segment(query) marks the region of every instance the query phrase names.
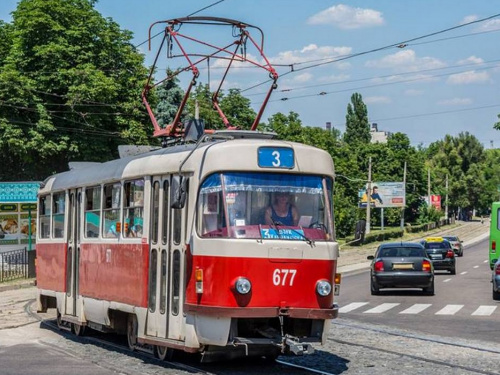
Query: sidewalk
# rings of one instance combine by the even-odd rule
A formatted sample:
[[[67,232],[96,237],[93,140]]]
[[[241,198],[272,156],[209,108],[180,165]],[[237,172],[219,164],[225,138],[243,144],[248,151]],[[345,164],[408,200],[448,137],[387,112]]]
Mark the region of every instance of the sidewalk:
[[[434,236],[442,236],[446,235],[457,236],[463,241],[464,248],[470,245],[481,241],[489,237],[489,220],[485,220],[483,224],[479,221],[472,221],[466,222],[462,221],[458,221],[453,225],[443,227],[427,232],[423,232],[410,234],[402,241],[417,242],[427,237]],[[342,273],[344,275],[360,272],[369,268],[371,263],[367,258],[368,255],[374,255],[375,251],[381,242],[377,242],[359,246],[341,246],[338,264],[337,272]],[[392,239],[386,242],[393,242],[398,241],[397,239]]]

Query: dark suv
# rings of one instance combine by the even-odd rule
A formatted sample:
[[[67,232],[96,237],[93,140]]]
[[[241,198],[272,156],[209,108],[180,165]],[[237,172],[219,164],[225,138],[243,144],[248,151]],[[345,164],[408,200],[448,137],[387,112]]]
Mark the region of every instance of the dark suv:
[[[433,264],[435,270],[445,270],[449,271],[452,275],[456,275],[456,261],[455,254],[450,242],[441,237],[429,237],[424,240],[420,242],[424,247],[428,256],[431,260]]]

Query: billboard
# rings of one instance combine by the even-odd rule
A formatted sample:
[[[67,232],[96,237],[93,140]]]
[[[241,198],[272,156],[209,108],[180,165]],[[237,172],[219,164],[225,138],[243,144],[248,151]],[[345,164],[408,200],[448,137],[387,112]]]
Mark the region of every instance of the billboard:
[[[401,208],[405,206],[405,186],[403,182],[371,182],[371,193],[370,206],[375,208],[396,207]],[[368,188],[368,183],[365,188],[359,190],[358,197],[358,206],[361,208],[366,208],[368,200],[366,192]]]
[[[431,205],[435,207],[436,210],[441,210],[441,196],[439,195],[431,195]]]

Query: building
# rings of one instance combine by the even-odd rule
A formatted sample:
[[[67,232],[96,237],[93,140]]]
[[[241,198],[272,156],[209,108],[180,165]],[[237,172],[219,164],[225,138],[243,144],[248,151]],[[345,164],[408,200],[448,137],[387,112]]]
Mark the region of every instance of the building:
[[[392,134],[391,132],[381,131],[378,130],[378,124],[376,123],[372,123],[370,130],[371,138],[371,143],[387,143],[387,141],[388,137]]]

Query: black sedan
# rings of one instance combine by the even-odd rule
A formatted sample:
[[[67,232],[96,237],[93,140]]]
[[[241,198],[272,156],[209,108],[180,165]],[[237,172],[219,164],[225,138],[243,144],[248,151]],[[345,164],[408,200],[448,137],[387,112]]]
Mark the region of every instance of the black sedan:
[[[368,256],[367,259],[372,260],[371,269],[371,295],[378,295],[381,288],[422,288],[424,293],[434,296],[434,269],[431,261],[427,256],[426,252],[423,246],[417,243],[401,242],[385,243],[379,246],[374,256]]]
[[[445,270],[449,271],[452,275],[456,275],[456,262],[455,253],[449,241],[448,241],[441,237],[429,237],[424,240],[421,243],[424,247],[428,256],[431,260],[433,264],[435,270]]]

